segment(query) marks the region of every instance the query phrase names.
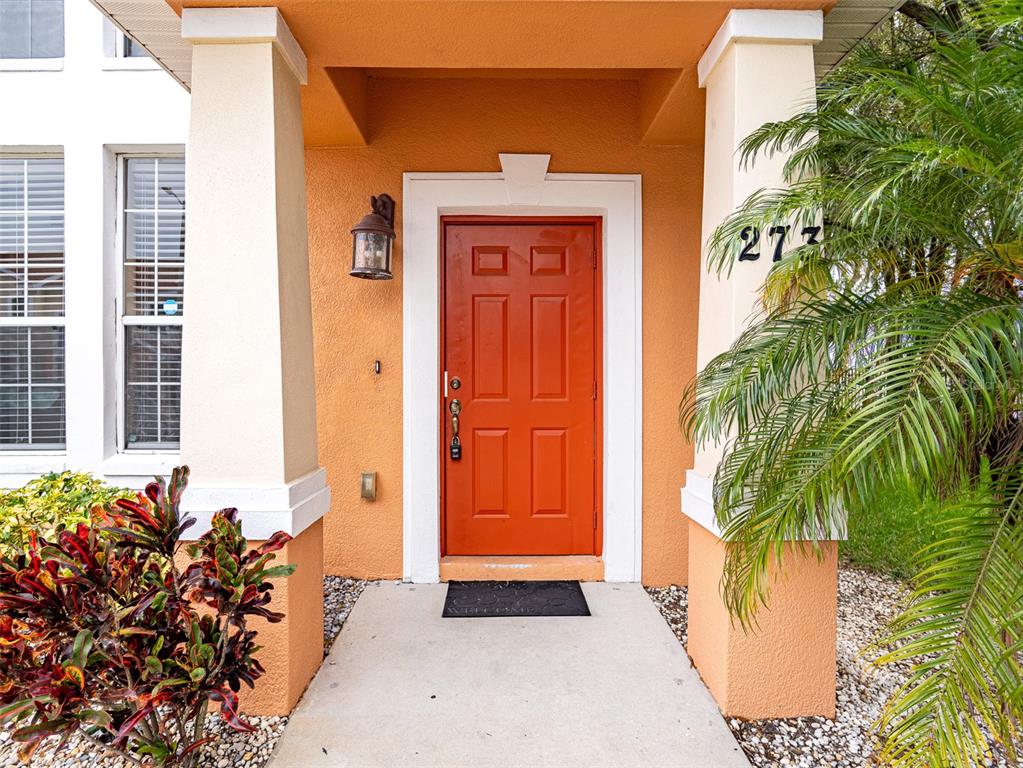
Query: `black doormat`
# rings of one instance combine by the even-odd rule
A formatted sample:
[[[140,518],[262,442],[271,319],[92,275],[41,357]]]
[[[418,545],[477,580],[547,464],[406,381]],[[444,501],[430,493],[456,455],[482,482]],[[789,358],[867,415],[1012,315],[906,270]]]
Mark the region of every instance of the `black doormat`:
[[[591,615],[581,587],[578,581],[451,581],[449,585],[442,617],[520,617],[543,616],[587,616]]]

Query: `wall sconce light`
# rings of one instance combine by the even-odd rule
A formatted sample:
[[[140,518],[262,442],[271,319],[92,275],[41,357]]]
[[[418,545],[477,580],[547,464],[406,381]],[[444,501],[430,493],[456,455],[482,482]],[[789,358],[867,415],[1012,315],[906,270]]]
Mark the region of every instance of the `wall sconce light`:
[[[388,280],[393,278],[391,270],[392,252],[395,235],[393,227],[395,206],[394,200],[386,194],[371,197],[372,213],[366,215],[351,231],[353,235],[353,246],[351,276],[365,279],[380,280]]]

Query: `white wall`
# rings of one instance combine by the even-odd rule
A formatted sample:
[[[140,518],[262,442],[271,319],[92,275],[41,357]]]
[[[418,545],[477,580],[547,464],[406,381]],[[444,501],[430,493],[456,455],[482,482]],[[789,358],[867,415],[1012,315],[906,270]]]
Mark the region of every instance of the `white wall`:
[[[117,264],[114,239],[116,154],[128,151],[184,151],[189,121],[189,97],[186,91],[150,59],[112,59],[113,36],[101,13],[86,0],[65,0],[65,56],[63,60],[0,62],[0,151],[61,151],[65,159],[67,449],[62,454],[0,451],[0,486],[15,486],[44,471],[66,468],[91,471],[121,484],[138,485],[173,466],[177,457],[169,454],[118,454],[115,432],[116,421],[114,280]]]

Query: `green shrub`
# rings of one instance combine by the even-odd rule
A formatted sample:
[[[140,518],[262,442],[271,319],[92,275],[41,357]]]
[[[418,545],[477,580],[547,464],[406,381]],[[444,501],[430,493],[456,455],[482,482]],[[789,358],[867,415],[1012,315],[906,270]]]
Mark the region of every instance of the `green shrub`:
[[[0,492],[0,554],[20,552],[27,548],[32,532],[53,541],[61,530],[72,529],[79,523],[90,522],[93,507],[107,505],[125,496],[134,496],[134,492],[109,486],[89,474],[67,471],[46,474],[31,481],[21,488]]]
[[[849,516],[848,540],[841,543],[840,552],[844,562],[878,571],[907,581],[919,571],[919,554],[926,548],[945,538],[947,530],[953,523],[954,512],[951,508],[950,498],[938,499],[932,490],[904,481],[892,486],[878,486],[869,498]],[[954,502],[983,504],[991,502],[990,496],[977,489],[950,497]]]
[[[205,732],[208,709],[215,704],[229,727],[239,731],[255,730],[239,716],[237,693],[243,684],[252,687],[265,671],[258,659],[257,630],[247,624],[252,616],[275,624],[284,614],[270,610],[272,580],[289,576],[296,566],[270,564],[291,537],[280,531],[254,548],[243,537],[237,509],[223,509],[213,516],[210,529],[195,542],[185,543],[182,535],[196,522],[179,511],[188,476],[187,466],[175,469],[168,485],[160,477],[133,499],[122,499],[92,515],[92,521],[62,531],[55,540],[34,536],[25,552],[0,556],[0,722],[5,723],[23,761],[28,762],[40,747],[53,748],[52,765],[63,765],[70,737],[80,735],[97,751],[119,755],[132,765],[150,768],[194,768],[211,736]]]

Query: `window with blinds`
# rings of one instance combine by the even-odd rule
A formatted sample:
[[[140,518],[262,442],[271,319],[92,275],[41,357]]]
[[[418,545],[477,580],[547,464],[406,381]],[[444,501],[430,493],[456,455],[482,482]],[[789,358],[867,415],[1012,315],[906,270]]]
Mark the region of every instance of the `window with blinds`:
[[[104,38],[106,55],[117,58],[148,58],[149,54],[139,43],[116,27],[109,19],[104,18]]]
[[[0,156],[0,449],[60,450],[65,447],[64,248],[64,166],[62,158]]]
[[[123,364],[122,444],[125,449],[174,450],[180,446],[181,337],[184,306],[183,301],[185,198],[185,167],[183,157],[122,157],[123,194],[120,334]]]
[[[62,58],[64,54],[64,0],[0,0],[0,58],[11,59],[50,58]]]

